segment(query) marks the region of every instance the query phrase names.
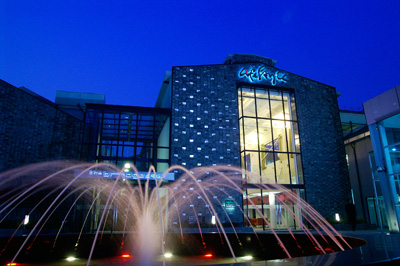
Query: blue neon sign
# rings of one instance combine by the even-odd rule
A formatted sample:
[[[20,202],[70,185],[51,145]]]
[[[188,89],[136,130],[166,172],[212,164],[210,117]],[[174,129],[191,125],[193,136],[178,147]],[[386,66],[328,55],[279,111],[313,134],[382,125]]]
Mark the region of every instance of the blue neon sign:
[[[287,74],[279,71],[272,72],[268,70],[265,66],[261,65],[263,66],[248,68],[244,67],[238,72],[239,78],[246,78],[251,82],[255,82],[264,80],[268,80],[272,83],[270,84],[274,86],[279,82],[282,83],[286,83],[288,80]]]
[[[75,172],[75,176],[80,175],[80,178],[103,178],[116,179],[120,175],[122,179],[141,180],[146,180],[148,179],[153,180],[157,179],[157,180],[161,179],[163,173],[157,173],[155,174],[151,172],[149,176],[149,172],[134,172],[130,171],[126,172],[115,172],[103,170],[91,170],[83,172],[83,174],[81,170],[76,170]],[[174,181],[175,179],[174,173],[167,173],[164,178],[164,180],[170,181]]]

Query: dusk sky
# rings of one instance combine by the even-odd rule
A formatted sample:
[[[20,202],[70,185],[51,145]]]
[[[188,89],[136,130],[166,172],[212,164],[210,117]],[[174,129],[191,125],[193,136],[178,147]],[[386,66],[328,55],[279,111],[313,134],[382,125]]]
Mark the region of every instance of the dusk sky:
[[[23,86],[54,102],[56,90],[98,93],[106,95],[106,103],[119,105],[154,106],[166,70],[171,70],[172,66],[215,64],[222,63],[227,54],[238,53],[256,54],[278,60],[276,67],[335,87],[341,94],[338,105],[342,108],[362,108],[362,103],[400,84],[400,0],[346,1],[342,0],[296,1],[236,1],[154,0],[98,1],[0,0],[0,78],[16,87]]]

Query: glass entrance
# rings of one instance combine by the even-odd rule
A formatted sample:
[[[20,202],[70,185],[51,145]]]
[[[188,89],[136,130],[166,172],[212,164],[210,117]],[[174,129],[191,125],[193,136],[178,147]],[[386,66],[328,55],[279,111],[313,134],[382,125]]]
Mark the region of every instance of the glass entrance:
[[[270,191],[256,188],[258,189],[247,189],[247,193],[244,194],[243,199],[244,203],[243,203],[245,215],[245,225],[255,227],[253,228],[261,230],[270,229],[295,229],[299,227],[293,215],[299,215],[299,210],[298,206],[293,204],[286,200],[285,195],[279,191]],[[299,195],[299,190],[293,190],[291,191],[297,195]]]

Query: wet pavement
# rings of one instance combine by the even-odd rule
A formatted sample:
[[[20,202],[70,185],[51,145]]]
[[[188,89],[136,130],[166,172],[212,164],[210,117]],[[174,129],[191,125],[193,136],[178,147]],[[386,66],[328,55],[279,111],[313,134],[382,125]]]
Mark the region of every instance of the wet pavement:
[[[367,230],[363,231],[338,231],[344,236],[359,238],[367,241],[367,244],[356,248],[340,252],[324,255],[303,257],[288,259],[272,260],[260,262],[251,262],[243,264],[231,264],[229,265],[242,266],[281,265],[299,266],[302,265],[346,265],[381,265],[383,262],[386,265],[400,265],[400,234],[390,234],[386,231],[374,230]]]

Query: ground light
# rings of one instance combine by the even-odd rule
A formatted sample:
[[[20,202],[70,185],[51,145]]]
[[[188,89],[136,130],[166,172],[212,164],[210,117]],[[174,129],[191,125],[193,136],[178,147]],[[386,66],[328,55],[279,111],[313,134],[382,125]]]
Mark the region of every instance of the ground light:
[[[212,257],[213,255],[209,253],[210,254],[206,254],[205,257]]]
[[[8,263],[7,266],[16,266],[18,264],[16,263]]]
[[[254,258],[252,256],[248,255],[246,256],[244,256],[243,259],[246,260],[251,260]]]
[[[340,222],[340,218],[339,213],[335,213],[335,220],[338,222]]]
[[[77,258],[70,256],[72,257],[68,257],[65,259],[69,262],[75,261],[76,259]]]
[[[164,256],[166,258],[171,258],[173,256],[172,253],[165,253]]]
[[[24,222],[23,224],[26,225],[29,223],[29,215],[25,215]]]
[[[123,258],[129,258],[132,256],[129,254],[124,254],[120,256]]]

